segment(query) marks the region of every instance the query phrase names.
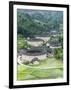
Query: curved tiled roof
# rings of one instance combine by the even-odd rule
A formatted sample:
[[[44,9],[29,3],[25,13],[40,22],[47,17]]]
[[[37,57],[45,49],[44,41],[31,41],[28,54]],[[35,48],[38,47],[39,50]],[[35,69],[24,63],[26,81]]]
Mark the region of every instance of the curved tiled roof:
[[[37,56],[41,55],[46,54],[43,50],[38,50],[40,49],[32,48],[34,49],[24,50],[20,50],[19,52],[22,56],[22,54],[32,56]]]

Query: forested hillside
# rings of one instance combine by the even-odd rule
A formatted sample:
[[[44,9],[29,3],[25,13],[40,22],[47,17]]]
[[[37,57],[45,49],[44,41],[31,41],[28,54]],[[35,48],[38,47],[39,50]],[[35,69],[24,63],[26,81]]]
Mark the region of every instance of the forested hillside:
[[[63,25],[63,12],[61,11],[47,11],[43,10],[45,11],[41,10],[24,10],[20,9],[22,10],[18,9],[17,12],[17,30],[18,28],[17,33],[23,35],[25,37],[29,36],[32,37],[35,35],[44,35],[48,34],[51,30],[56,30],[58,32],[62,32],[63,30],[62,31]]]

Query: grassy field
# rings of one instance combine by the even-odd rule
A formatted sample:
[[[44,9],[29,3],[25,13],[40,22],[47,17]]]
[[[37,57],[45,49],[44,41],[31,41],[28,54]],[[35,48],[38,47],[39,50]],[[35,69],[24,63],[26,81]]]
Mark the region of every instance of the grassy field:
[[[30,80],[43,79],[49,79],[62,78],[63,76],[63,64],[62,60],[57,60],[54,58],[48,57],[50,58],[45,59],[47,60],[41,61],[39,65],[31,65],[33,64],[25,65],[18,65],[17,68],[17,79],[20,80]]]

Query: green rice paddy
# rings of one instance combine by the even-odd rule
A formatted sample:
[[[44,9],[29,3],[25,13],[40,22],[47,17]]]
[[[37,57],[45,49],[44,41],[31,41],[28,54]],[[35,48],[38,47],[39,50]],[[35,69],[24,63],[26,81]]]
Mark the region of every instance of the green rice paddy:
[[[63,76],[63,61],[61,60],[56,60],[56,59],[52,57],[48,57],[46,60],[40,61],[39,65],[35,65],[31,64],[26,65],[22,64],[24,65],[18,65],[17,68],[17,80],[30,80],[43,79],[51,79],[62,78]]]

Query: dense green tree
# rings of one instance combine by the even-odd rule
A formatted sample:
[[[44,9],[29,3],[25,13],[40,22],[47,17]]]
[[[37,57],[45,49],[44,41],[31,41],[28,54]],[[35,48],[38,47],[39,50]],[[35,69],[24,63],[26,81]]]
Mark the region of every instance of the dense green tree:
[[[59,48],[55,49],[55,58],[63,60],[63,49],[62,48]]]
[[[32,46],[28,45],[25,39],[22,35],[19,34],[17,38],[17,49],[26,49],[31,47]]]

